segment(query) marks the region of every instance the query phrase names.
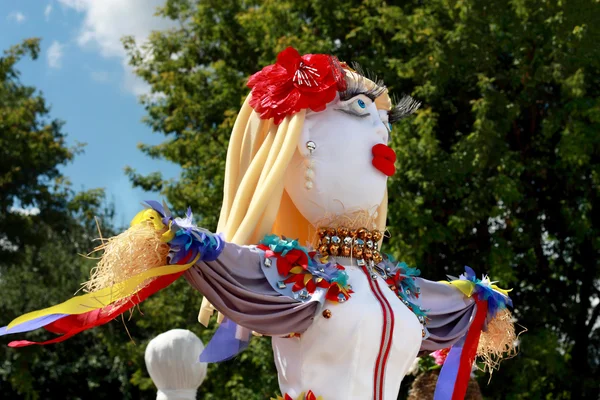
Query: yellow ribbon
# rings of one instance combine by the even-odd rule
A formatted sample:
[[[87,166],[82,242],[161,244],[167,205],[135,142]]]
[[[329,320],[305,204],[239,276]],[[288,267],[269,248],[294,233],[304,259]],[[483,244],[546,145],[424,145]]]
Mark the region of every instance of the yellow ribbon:
[[[200,255],[197,255],[195,259],[189,263],[181,265],[169,265],[153,268],[126,280],[95,292],[86,294],[72,298],[60,304],[40,310],[28,313],[16,318],[8,324],[7,330],[21,324],[35,319],[41,317],[53,314],[81,314],[101,308],[118,301],[129,297],[136,293],[140,285],[148,279],[180,272],[188,269],[198,261]]]
[[[467,297],[471,297],[476,286],[474,282],[467,280],[454,280],[449,282],[447,281],[441,281],[439,282],[454,286],[459,290]],[[507,297],[509,292],[514,289],[503,289],[494,284],[489,286],[494,290],[502,294]]]

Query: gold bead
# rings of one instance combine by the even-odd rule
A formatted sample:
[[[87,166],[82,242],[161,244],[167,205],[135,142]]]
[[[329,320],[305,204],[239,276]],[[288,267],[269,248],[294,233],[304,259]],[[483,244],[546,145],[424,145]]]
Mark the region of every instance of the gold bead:
[[[372,237],[373,241],[378,242],[381,240],[383,236],[381,232],[379,231],[373,231],[372,233]]]
[[[327,231],[327,235],[331,237],[334,236],[336,236],[336,229],[332,228],[328,228]]]
[[[325,309],[322,313],[322,314],[324,318],[328,319],[330,318],[332,314],[330,310],[329,309]]]
[[[340,246],[337,244],[331,244],[329,247],[330,255],[335,256],[336,256],[339,254],[339,250]]]
[[[374,251],[373,254],[373,261],[377,264],[381,263],[383,261],[383,257],[382,256],[378,251]]]
[[[349,235],[349,229],[345,227],[339,227],[337,230],[338,236],[342,237],[343,238]]]
[[[368,231],[366,228],[360,228],[359,230],[358,228],[356,235],[359,239],[363,239],[364,240]]]
[[[343,245],[341,249],[341,255],[344,257],[350,257],[351,255],[351,247],[346,245]]]
[[[365,249],[364,250],[364,258],[368,260],[369,260],[373,257],[373,253],[371,249],[367,248]]]
[[[321,245],[318,250],[321,256],[327,255],[328,253],[328,246],[326,245]]]
[[[371,231],[367,231],[367,233],[365,235],[366,240],[371,240],[373,235],[372,236],[372,232]]]
[[[363,250],[362,246],[358,246],[354,248],[352,252],[352,256],[356,258],[363,258]]]
[[[320,238],[324,238],[322,237],[326,236],[327,229],[325,228],[319,228],[317,231],[317,233],[319,237]]]
[[[422,328],[422,337],[423,339],[426,335],[424,328],[423,330]]]

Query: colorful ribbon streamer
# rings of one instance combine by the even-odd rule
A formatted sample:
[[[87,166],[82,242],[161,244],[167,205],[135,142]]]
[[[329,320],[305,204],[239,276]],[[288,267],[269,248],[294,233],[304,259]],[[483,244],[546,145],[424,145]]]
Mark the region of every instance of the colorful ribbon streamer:
[[[476,304],[477,310],[470,327],[464,339],[452,347],[441,370],[434,395],[434,400],[463,400],[465,396],[470,378],[471,370],[476,355],[480,337],[488,312],[488,305],[487,301],[476,299]]]
[[[110,287],[105,288],[96,292],[90,293],[72,298],[60,304],[44,309],[31,312],[23,315],[15,319],[7,325],[6,330],[8,334],[12,329],[24,323],[39,319],[39,318],[55,314],[65,314],[72,315],[88,313],[93,310],[101,309],[111,304],[127,298],[135,294],[137,290],[146,280],[162,276],[179,273],[188,269],[198,261],[199,255],[192,262],[180,265],[169,265],[151,269]]]

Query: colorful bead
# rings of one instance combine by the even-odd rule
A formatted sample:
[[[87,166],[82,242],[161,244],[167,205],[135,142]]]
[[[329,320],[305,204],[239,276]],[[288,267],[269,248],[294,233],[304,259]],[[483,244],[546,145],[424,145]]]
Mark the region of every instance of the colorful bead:
[[[379,242],[382,238],[383,236],[381,232],[379,231],[373,231],[372,234],[372,238],[374,242]]]

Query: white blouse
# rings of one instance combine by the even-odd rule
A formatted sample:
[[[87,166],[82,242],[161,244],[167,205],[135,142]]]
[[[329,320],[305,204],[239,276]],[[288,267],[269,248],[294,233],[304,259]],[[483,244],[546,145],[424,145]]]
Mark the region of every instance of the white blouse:
[[[416,358],[422,342],[422,327],[417,318],[388,286],[381,276],[375,275],[374,280],[365,267],[347,265],[338,256],[336,260],[345,266],[353,292],[348,302],[340,303],[325,301],[322,312],[316,316],[312,325],[299,337],[273,337],[272,341],[281,392],[294,398],[311,389],[315,395],[325,399],[396,400],[402,380]]]

